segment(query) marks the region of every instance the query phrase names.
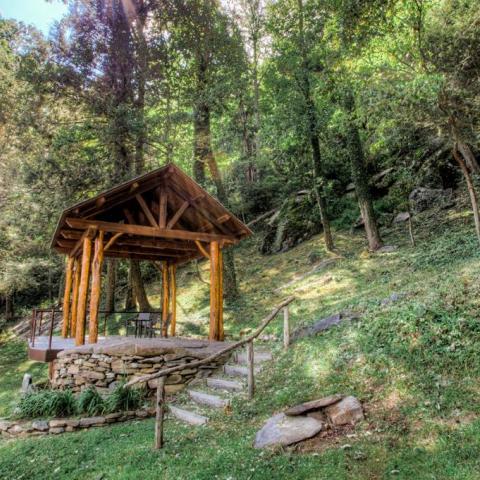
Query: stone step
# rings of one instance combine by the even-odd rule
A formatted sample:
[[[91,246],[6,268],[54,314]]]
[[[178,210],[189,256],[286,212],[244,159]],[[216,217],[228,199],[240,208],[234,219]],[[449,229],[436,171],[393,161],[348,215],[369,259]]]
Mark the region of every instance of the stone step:
[[[205,405],[216,408],[222,408],[226,407],[230,405],[230,401],[222,398],[218,396],[205,393],[200,391],[188,390],[188,394],[193,401],[201,405]]]
[[[207,386],[211,388],[216,389],[231,391],[241,391],[245,388],[242,384],[236,381],[213,377],[209,377],[206,382]]]
[[[255,352],[254,350],[254,364],[259,364],[267,361],[272,360],[272,356],[271,352],[267,352],[263,351]],[[241,364],[247,364],[247,352],[243,351],[236,354],[235,359],[236,363]]]
[[[176,418],[192,425],[203,425],[207,423],[209,419],[206,417],[190,411],[176,407],[172,405],[169,405],[169,410]]]
[[[224,372],[226,375],[240,377],[247,377],[248,375],[248,369],[246,366],[238,365],[231,365],[227,364],[225,365],[224,366]],[[259,373],[261,369],[258,365],[254,369],[254,373]]]

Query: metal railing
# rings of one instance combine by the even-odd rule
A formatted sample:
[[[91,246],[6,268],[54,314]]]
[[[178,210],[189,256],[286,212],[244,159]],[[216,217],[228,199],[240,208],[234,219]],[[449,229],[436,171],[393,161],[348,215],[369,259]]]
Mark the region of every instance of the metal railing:
[[[52,341],[56,327],[60,326],[63,320],[63,310],[57,307],[39,308],[32,310],[31,325],[29,338],[31,347],[35,347],[36,338],[42,336],[47,336],[48,340],[48,349],[52,349]],[[106,336],[107,332],[107,322],[109,317],[116,315],[129,315],[125,320],[120,322],[125,327],[125,336],[129,336],[129,332],[133,331],[133,336],[137,337],[151,334],[151,329],[146,325],[154,320],[137,320],[137,316],[142,313],[150,313],[153,317],[161,315],[157,312],[142,312],[129,310],[127,311],[112,311],[100,310],[99,313],[104,315],[103,324],[103,335]],[[89,315],[87,313],[86,323],[88,324]]]

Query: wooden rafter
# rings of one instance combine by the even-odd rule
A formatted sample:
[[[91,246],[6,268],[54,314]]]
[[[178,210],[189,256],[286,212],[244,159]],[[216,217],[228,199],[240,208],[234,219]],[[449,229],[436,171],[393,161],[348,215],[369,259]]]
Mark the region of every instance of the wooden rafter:
[[[117,239],[123,235],[123,233],[116,233],[109,239],[104,248],[103,251],[105,251],[109,250],[111,246],[115,243]]]
[[[180,207],[174,215],[170,220],[166,226],[167,229],[172,229],[177,223],[190,204],[188,201],[184,201]]]
[[[92,239],[95,235],[97,229],[94,227],[90,227],[85,230],[80,238],[76,243],[72,249],[70,253],[70,256],[75,257],[79,252],[81,249],[84,243],[84,239],[87,238]]]
[[[155,219],[148,206],[145,201],[141,195],[136,195],[136,198],[142,209],[142,210],[152,227],[158,227],[159,225],[155,220]],[[129,221],[131,224],[130,220]]]

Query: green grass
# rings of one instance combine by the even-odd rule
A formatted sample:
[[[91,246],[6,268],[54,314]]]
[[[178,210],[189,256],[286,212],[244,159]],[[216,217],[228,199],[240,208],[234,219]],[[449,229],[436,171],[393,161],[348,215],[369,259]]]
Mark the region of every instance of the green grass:
[[[144,421],[60,436],[0,442],[0,478],[118,479],[313,479],[456,479],[480,479],[480,341],[480,253],[468,213],[455,211],[429,212],[416,225],[417,247],[411,247],[403,224],[383,233],[388,243],[400,246],[391,254],[367,254],[362,236],[336,232],[336,240],[342,259],[277,293],[277,288],[310,269],[307,256],[313,250],[326,259],[320,235],[287,253],[264,257],[255,252],[255,239],[238,248],[237,258],[242,298],[226,306],[226,332],[230,338],[238,338],[242,329],[254,327],[284,297],[293,293],[297,298],[290,311],[294,328],[347,308],[359,313],[362,318],[301,341],[284,353],[279,341],[272,344],[275,358],[258,377],[256,398],[251,402],[236,398],[232,415],[216,414],[207,427],[188,427],[170,419],[166,423],[164,450],[153,452],[153,421]],[[356,395],[365,405],[366,420],[356,428],[353,436],[308,443],[305,447],[270,452],[252,449],[254,434],[271,414],[293,404],[337,392]],[[205,335],[208,328],[208,287],[197,279],[193,268],[179,271],[179,332],[188,335]],[[18,343],[2,345],[2,354],[10,366],[25,362],[24,351],[17,352]],[[0,392],[18,385],[0,376]],[[150,285],[152,304],[158,304],[158,284]],[[282,324],[279,318],[268,330],[280,337]],[[398,301],[386,304],[380,302],[393,293],[401,294]],[[207,265],[201,265],[202,277],[207,280]]]

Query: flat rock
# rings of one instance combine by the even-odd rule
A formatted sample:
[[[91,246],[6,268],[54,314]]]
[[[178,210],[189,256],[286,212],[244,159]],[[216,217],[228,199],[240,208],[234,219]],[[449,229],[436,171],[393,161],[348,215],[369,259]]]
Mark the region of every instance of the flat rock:
[[[283,412],[270,418],[261,429],[257,432],[254,443],[254,448],[262,448],[278,446],[285,446],[293,444],[312,437],[321,431],[324,427],[324,423],[314,418],[302,416],[296,416],[294,417],[286,416]]]
[[[1,420],[0,423],[0,432],[6,432],[13,424],[12,422],[4,420]]]
[[[100,417],[91,417],[81,418],[79,422],[79,426],[82,427],[87,427],[99,425],[106,423],[106,418],[102,416],[98,416]]]
[[[211,395],[206,393],[192,390],[189,390],[188,393],[191,399],[198,404],[205,405],[216,408],[224,408],[230,405],[230,401],[222,398],[215,395]]]
[[[243,385],[237,381],[229,380],[218,378],[210,377],[212,378],[207,378],[206,382],[208,387],[215,389],[225,390],[230,391],[243,391]]]
[[[349,424],[353,424],[364,419],[363,409],[361,404],[356,397],[348,396],[338,402],[327,407],[325,411],[332,424],[337,426]]]
[[[398,248],[397,246],[393,245],[385,245],[376,250],[376,253],[391,253],[397,250]]]
[[[254,350],[254,364],[260,363],[271,360],[272,356],[271,352],[264,352],[260,351],[256,352]],[[248,363],[248,359],[247,354],[246,352],[241,352],[236,355],[236,362],[240,364],[246,364]]]
[[[339,401],[343,398],[342,395],[336,394],[319,399],[303,403],[290,408],[285,411],[285,414],[289,416],[295,416],[302,415],[311,411],[318,410],[329,406]]]
[[[46,431],[49,429],[49,425],[48,421],[42,420],[37,420],[32,422],[32,428],[33,430],[42,431]]]
[[[311,325],[299,328],[292,333],[291,338],[292,340],[296,340],[307,336],[311,336],[335,326],[339,325],[343,322],[359,318],[358,314],[346,311],[335,314],[317,321]]]
[[[168,407],[171,414],[176,417],[176,418],[192,425],[203,425],[208,422],[208,418],[190,411],[179,408],[172,405]]]

